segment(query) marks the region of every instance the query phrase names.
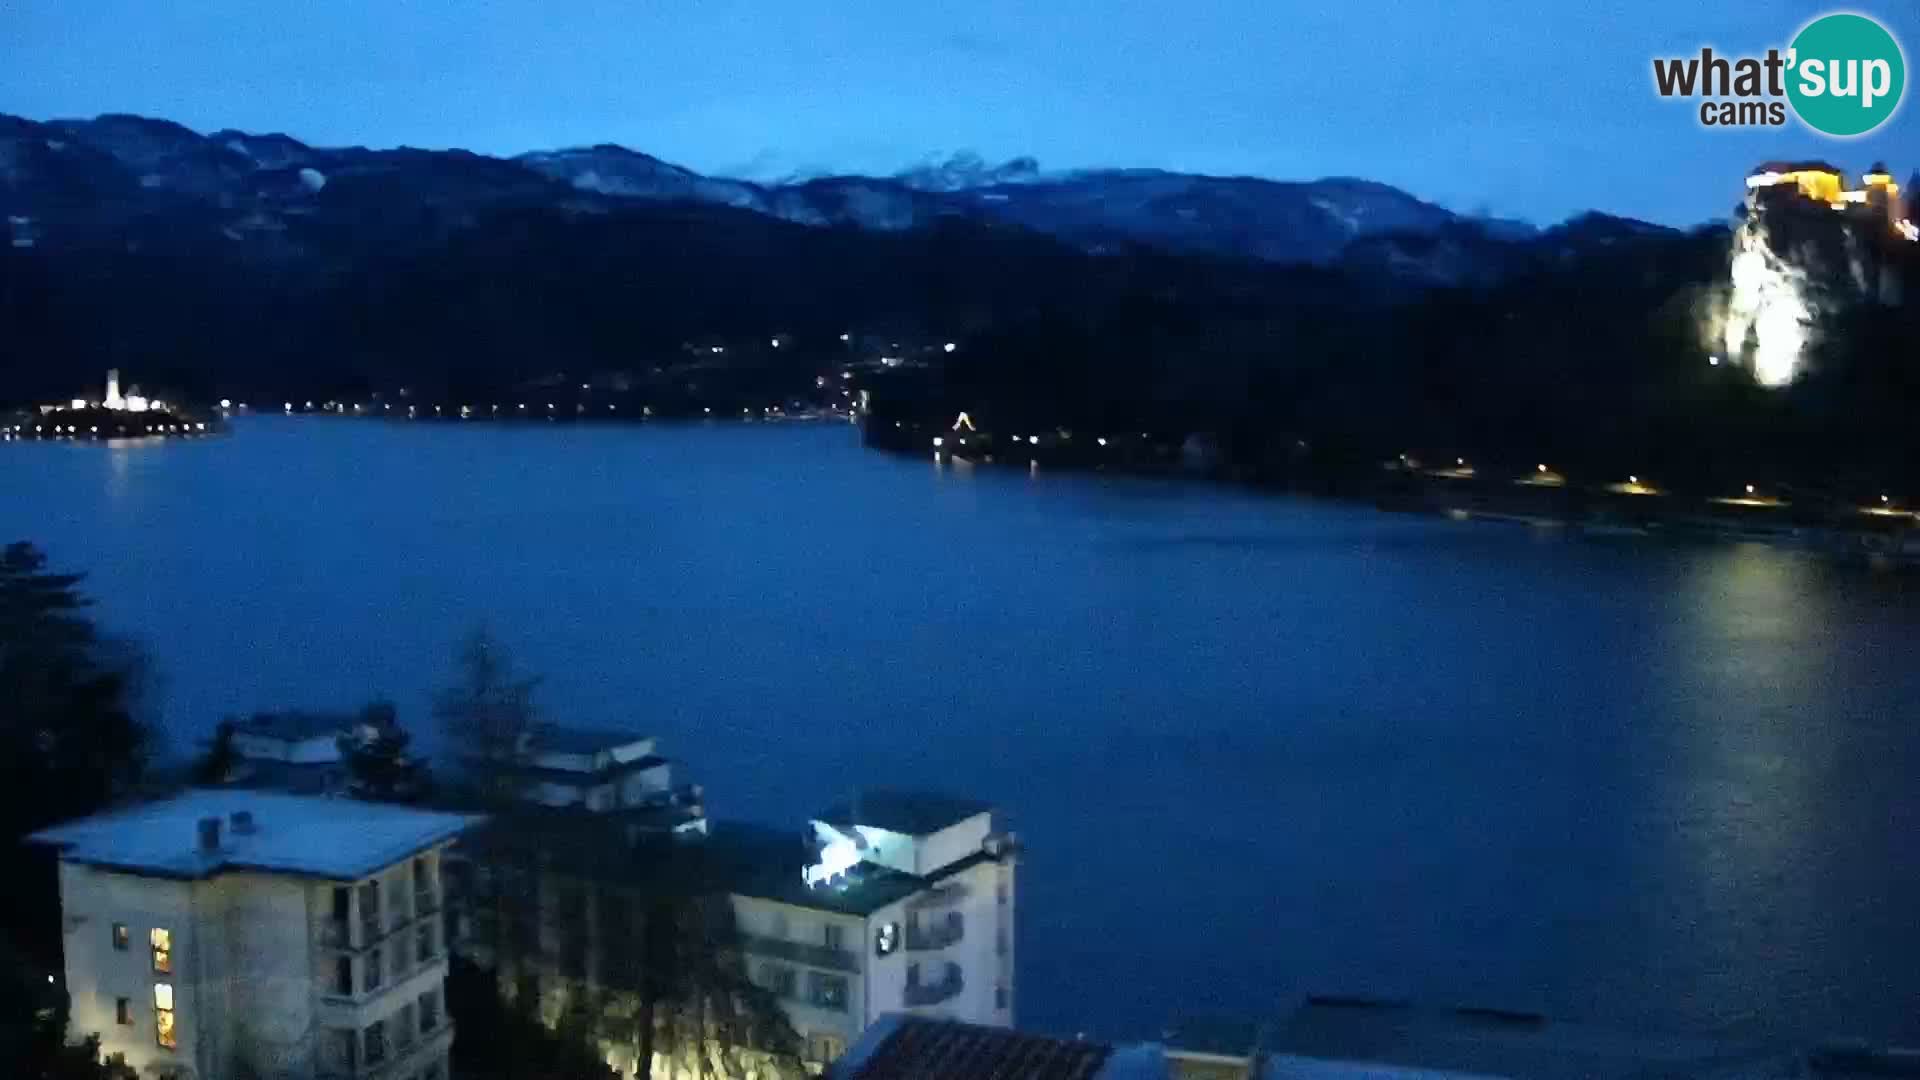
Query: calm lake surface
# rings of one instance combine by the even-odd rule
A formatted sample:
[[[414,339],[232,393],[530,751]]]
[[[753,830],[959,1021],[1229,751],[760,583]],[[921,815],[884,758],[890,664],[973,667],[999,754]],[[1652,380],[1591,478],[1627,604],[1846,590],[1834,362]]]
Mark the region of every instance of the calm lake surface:
[[[1030,849],[1021,871],[1018,1019],[1034,1029],[1151,1036],[1170,1015],[1264,1013],[1298,992],[1367,993],[1516,1008],[1649,1028],[1920,1041],[1920,583],[1761,547],[1605,542],[1153,480],[949,467],[865,451],[844,425],[464,426],[257,417],[222,439],[132,447],[20,444],[0,448],[0,539],[33,538],[63,567],[87,568],[103,621],[146,642],[163,676],[163,720],[174,751],[190,751],[222,714],[281,707],[348,708],[384,693],[431,744],[430,691],[448,677],[455,640],[482,620],[511,645],[555,722],[649,728],[707,791],[711,814],[798,824],[857,785],[933,786],[997,801]]]

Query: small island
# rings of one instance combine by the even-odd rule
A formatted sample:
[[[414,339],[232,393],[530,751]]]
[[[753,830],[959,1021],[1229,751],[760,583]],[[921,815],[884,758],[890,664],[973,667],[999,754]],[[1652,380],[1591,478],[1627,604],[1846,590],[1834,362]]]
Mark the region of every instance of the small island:
[[[0,441],[68,439],[78,440],[171,438],[203,436],[223,429],[218,419],[207,419],[180,405],[141,395],[137,386],[131,386],[122,394],[118,369],[108,370],[104,395],[98,401],[77,397],[64,404],[43,404],[34,409],[21,410],[0,422]]]

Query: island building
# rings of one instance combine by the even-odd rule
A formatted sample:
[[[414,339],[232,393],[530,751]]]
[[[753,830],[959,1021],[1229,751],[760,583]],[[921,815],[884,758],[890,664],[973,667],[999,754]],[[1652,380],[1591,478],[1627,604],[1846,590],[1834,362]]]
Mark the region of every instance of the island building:
[[[191,790],[181,795],[44,829],[28,839],[57,849],[66,972],[73,1031],[99,1033],[102,1056],[149,1080],[222,1080],[266,1076],[321,1080],[445,1080],[453,1030],[443,1003],[448,951],[443,934],[441,864],[449,845],[478,819],[382,804],[239,790]]]

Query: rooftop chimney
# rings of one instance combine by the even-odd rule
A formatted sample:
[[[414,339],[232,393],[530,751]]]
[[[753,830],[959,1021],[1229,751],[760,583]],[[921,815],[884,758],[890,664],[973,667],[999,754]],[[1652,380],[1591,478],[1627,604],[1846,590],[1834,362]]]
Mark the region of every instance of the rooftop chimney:
[[[202,853],[219,851],[220,846],[221,819],[217,816],[199,819],[198,830],[199,849]]]
[[[230,816],[230,824],[231,832],[236,835],[250,835],[255,831],[253,814],[249,811],[233,811]]]

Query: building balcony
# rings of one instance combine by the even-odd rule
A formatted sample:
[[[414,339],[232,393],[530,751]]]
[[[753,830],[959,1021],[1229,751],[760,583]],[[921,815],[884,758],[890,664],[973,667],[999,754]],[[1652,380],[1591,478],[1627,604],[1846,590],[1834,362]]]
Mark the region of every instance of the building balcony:
[[[909,921],[904,934],[905,948],[909,951],[925,951],[942,949],[960,942],[964,935],[964,921],[961,911],[949,911],[943,916],[929,919],[924,926],[918,919]]]
[[[948,962],[937,982],[917,982],[912,971],[903,993],[904,1003],[910,1007],[918,1007],[936,1005],[956,997],[965,987],[961,967],[956,963]]]
[[[443,988],[448,966],[444,953],[429,961],[410,965],[401,972],[387,971],[380,984],[362,991],[356,981],[356,992],[342,995],[332,980],[323,980],[318,987],[318,1015],[323,1027],[360,1029],[389,1012],[393,998],[411,1002],[422,992]]]
[[[411,1046],[398,1049],[390,1048],[380,1061],[349,1064],[337,1061],[322,1061],[315,1075],[318,1080],[403,1080],[416,1075],[426,1066],[436,1060],[444,1060],[450,1050],[454,1034],[452,1024],[443,1021],[438,1028],[419,1037]]]
[[[949,907],[965,900],[968,894],[965,886],[956,883],[942,885],[926,891],[912,898],[906,905],[909,909],[916,910]]]
[[[857,954],[848,950],[751,935],[742,935],[741,945],[742,951],[757,956],[781,959],[815,968],[852,973],[859,972],[859,959]]]

